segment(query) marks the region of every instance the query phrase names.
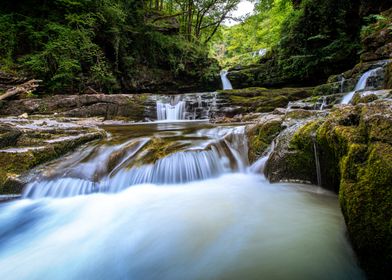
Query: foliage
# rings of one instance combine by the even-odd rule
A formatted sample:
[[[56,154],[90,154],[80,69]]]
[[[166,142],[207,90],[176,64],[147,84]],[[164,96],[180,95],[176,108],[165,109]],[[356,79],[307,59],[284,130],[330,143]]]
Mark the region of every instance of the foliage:
[[[213,63],[208,58],[208,52],[201,44],[201,39],[208,39],[212,34],[211,28],[216,28],[213,24],[199,32],[198,41],[190,40],[183,29],[178,27],[185,24],[178,14],[185,1],[93,0],[27,0],[4,3],[0,9],[0,69],[18,71],[44,80],[46,89],[53,92],[79,92],[89,87],[99,91],[114,92],[123,89],[132,89],[140,77],[153,76],[154,70],[167,71],[169,76],[176,77],[183,75],[193,78],[196,82],[210,79],[209,72],[206,78],[202,70],[212,67]],[[226,1],[196,1],[198,8],[209,3],[214,5],[204,15],[203,24],[213,21],[215,17],[226,15],[232,8],[228,8]],[[192,17],[192,24],[196,20]]]
[[[256,63],[260,58],[257,52],[261,49],[271,50],[275,48],[279,43],[282,24],[292,12],[293,9],[290,1],[284,0],[260,0],[256,3],[255,10],[255,14],[246,19],[243,23],[235,25],[231,27],[222,27],[220,37],[214,41],[214,56],[220,61],[223,66],[232,66],[240,64],[249,64]]]

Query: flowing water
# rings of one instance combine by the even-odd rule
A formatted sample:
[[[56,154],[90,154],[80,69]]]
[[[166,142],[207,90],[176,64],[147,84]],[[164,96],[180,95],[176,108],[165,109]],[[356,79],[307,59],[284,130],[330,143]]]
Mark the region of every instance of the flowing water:
[[[26,190],[24,199],[0,204],[0,279],[241,279],[359,279],[363,278],[345,233],[345,227],[336,196],[316,186],[288,184],[270,184],[264,176],[255,172],[262,169],[267,156],[250,168],[247,159],[247,143],[243,126],[215,126],[203,123],[163,123],[142,125],[107,127],[112,139],[90,145],[53,163],[41,170]]]
[[[228,75],[228,71],[226,70],[222,70],[220,73],[222,84],[223,90],[229,90],[233,89],[232,85],[230,81],[227,76]]]
[[[374,76],[380,71],[384,68],[380,67],[379,68],[373,69],[370,70],[366,72],[361,76],[356,85],[354,90],[353,91],[346,94],[343,98],[341,102],[341,104],[349,104],[353,97],[356,92],[359,91],[366,89],[368,80],[369,78]]]

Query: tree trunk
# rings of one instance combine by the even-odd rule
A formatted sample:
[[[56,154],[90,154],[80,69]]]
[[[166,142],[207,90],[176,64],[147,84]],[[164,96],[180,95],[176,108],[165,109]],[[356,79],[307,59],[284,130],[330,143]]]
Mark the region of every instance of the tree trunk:
[[[4,94],[0,95],[0,101],[19,94],[23,93],[27,93],[35,90],[39,85],[38,83],[42,82],[41,80],[37,80],[33,79],[20,85],[13,87],[7,90]]]

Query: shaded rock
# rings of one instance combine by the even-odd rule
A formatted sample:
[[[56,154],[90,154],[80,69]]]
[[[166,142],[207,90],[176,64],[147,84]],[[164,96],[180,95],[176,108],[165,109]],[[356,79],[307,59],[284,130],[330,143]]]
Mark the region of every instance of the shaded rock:
[[[16,144],[19,137],[21,136],[22,132],[18,129],[9,125],[5,124],[0,124],[0,148],[2,148],[15,145]]]
[[[98,116],[110,119],[118,117],[123,117],[132,120],[142,120],[144,116],[144,106],[147,99],[147,94],[141,94],[128,95],[120,94],[113,95],[97,94],[91,94],[89,95],[57,95],[40,99],[33,99],[13,100],[6,103],[0,109],[0,115],[8,115],[15,116],[26,113],[31,115],[36,114],[56,114],[69,117],[93,117]]]
[[[286,107],[290,101],[296,101],[311,96],[312,92],[312,88],[287,88],[277,89],[255,88],[247,88],[245,89],[218,91],[219,95],[219,98],[226,100],[228,104],[237,108],[236,114],[244,113],[257,112],[261,113],[264,112],[270,112],[279,107]]]

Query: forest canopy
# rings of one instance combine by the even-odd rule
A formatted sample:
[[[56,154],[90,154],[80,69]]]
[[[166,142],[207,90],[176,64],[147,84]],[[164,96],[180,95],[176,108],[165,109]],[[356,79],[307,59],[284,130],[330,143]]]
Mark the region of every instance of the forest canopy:
[[[0,7],[0,69],[10,71],[20,71],[37,76],[44,80],[49,91],[80,91],[89,86],[101,91],[111,92],[130,88],[148,76],[171,76],[171,79],[184,77],[199,81],[211,79],[212,73],[218,71],[216,63],[208,58],[208,51],[205,46],[210,41],[222,22],[238,4],[239,0],[202,0],[198,1],[182,0],[153,1],[127,0],[28,0],[24,1],[8,1]]]
[[[213,84],[221,67],[230,67],[264,63],[265,59],[273,60],[271,64],[279,76],[288,76],[292,80],[314,79],[317,83],[329,75],[349,68],[358,61],[360,49],[360,35],[370,14],[388,6],[388,0],[384,0],[377,6],[366,0],[253,0],[255,12],[243,22],[230,27],[224,25],[225,20],[230,19],[241,0],[26,0],[22,1],[5,1],[0,8],[0,70],[43,79],[46,92],[82,92],[88,88],[105,92],[160,90],[164,88],[182,88],[187,91],[192,84],[195,88]]]

